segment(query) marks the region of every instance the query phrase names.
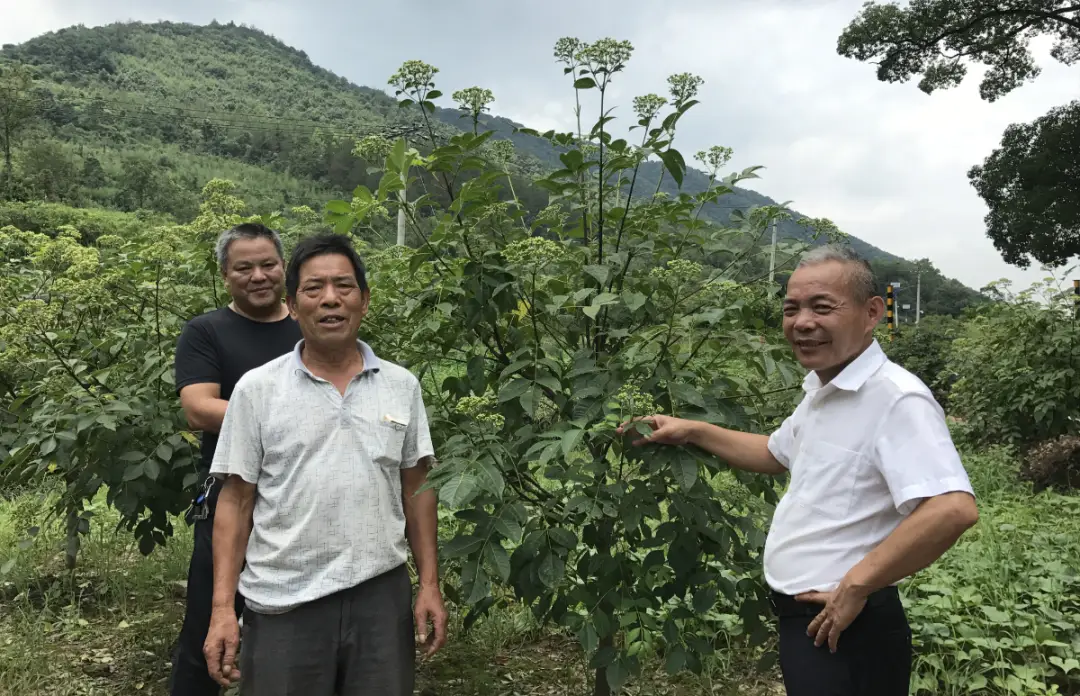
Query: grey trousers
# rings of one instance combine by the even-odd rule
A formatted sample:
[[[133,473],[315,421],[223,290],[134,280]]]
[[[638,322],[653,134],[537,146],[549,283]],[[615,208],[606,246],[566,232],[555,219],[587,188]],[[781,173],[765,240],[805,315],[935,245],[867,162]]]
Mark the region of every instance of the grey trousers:
[[[260,614],[249,609],[244,612],[240,664],[242,679],[240,696],[413,696],[415,652],[411,584],[406,565],[402,566],[352,588],[338,592],[281,614]]]

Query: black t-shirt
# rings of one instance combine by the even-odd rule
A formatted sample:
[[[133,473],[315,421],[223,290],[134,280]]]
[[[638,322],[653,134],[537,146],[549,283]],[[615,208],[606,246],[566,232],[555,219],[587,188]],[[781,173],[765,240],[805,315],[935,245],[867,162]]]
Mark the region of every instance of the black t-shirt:
[[[197,316],[186,324],[178,341],[175,357],[175,380],[177,392],[186,386],[201,383],[215,383],[220,385],[220,398],[229,400],[236,383],[247,372],[293,350],[302,337],[299,325],[290,317],[274,322],[259,322],[246,318],[226,307]],[[203,472],[209,472],[218,438],[217,433],[203,432],[201,438],[201,460]]]

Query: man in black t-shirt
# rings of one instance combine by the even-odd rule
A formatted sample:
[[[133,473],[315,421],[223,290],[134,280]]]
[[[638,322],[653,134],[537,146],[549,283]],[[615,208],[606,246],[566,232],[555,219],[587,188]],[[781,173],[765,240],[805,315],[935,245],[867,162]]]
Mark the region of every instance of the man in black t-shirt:
[[[200,485],[188,519],[194,520],[194,547],[188,574],[186,615],[176,648],[170,680],[170,696],[218,696],[220,688],[209,675],[202,647],[210,624],[213,583],[212,529],[219,486],[209,474],[220,428],[233,387],[244,373],[291,351],[302,337],[298,324],[291,318],[282,299],[284,292],[284,267],[282,243],[277,233],[261,224],[244,223],[221,234],[215,251],[225,286],[233,301],[227,306],[189,320],[178,341],[175,360],[175,383],[190,428],[201,431]],[[243,600],[238,593],[235,607],[238,617],[243,609]]]

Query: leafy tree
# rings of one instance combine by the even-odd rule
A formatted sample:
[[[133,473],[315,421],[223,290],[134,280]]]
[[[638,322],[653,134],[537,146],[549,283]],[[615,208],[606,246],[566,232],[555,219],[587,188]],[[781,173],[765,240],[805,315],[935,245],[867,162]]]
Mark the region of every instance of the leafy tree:
[[[0,146],[3,150],[5,169],[9,174],[12,169],[12,152],[20,136],[36,115],[35,98],[32,92],[33,80],[29,69],[19,64],[0,65]]]
[[[618,182],[632,184],[646,159],[656,155],[675,182],[685,177],[685,159],[672,145],[680,120],[695,103],[698,77],[676,76],[667,103],[638,116],[639,146],[611,136],[611,84],[632,54],[629,43],[604,38],[592,44],[565,38],[575,91],[596,90],[603,110],[594,125],[577,133],[546,133],[542,137],[563,150],[560,168],[534,182],[551,195],[551,203],[530,221],[517,201],[504,199],[505,163],[488,145],[492,131],[465,132],[442,144],[429,130],[429,155],[394,142],[377,189],[358,187],[352,200],[328,203],[327,219],[342,232],[365,228],[371,218],[400,207],[421,244],[416,248],[395,247],[370,255],[374,293],[366,328],[381,351],[407,363],[425,383],[441,462],[431,475],[443,505],[454,513],[451,538],[441,552],[457,569],[462,587],[447,594],[469,608],[467,627],[500,600],[499,585],[507,586],[539,616],[575,631],[595,671],[594,693],[614,693],[641,668],[640,656],[659,648],[670,672],[699,669],[714,647],[698,617],[720,602],[742,617],[756,645],[768,635],[759,556],[763,538],[751,512],[778,499],[769,480],[736,472],[697,451],[642,451],[614,433],[621,420],[659,410],[744,428],[765,428],[784,412],[799,378],[778,332],[766,332],[759,308],[774,303],[769,284],[734,282],[751,257],[742,240],[758,237],[783,211],[764,208],[721,228],[698,217],[703,206],[726,194],[754,169],[718,178],[702,193],[626,198]],[[434,67],[409,60],[393,78],[405,106],[430,114],[437,96]],[[426,170],[448,203],[429,193],[402,206],[396,193]],[[729,253],[732,261],[718,269],[690,259],[705,254]],[[767,397],[774,390],[786,395],[782,404]]]
[[[1022,0],[1006,3],[995,0],[914,0],[905,7],[890,3],[867,2],[858,16],[842,33],[838,42],[838,53],[843,56],[876,63],[878,80],[890,82],[903,82],[918,74],[923,75],[918,87],[926,92],[958,85],[967,74],[967,62],[982,63],[989,68],[980,85],[980,94],[986,100],[993,101],[1038,75],[1040,71],[1028,47],[1030,39],[1049,35],[1056,39],[1050,55],[1070,66],[1080,59],[1080,6],[1071,0]]]
[[[986,217],[987,233],[1006,262],[1022,267],[1029,267],[1031,257],[1043,264],[1059,267],[1080,254],[1080,192],[1076,189],[1080,176],[1080,100],[1056,108],[1031,123],[1009,125],[1002,138],[1001,147],[992,152],[983,165],[973,167],[969,173],[970,181],[990,208]]]
[[[967,75],[968,63],[980,63],[989,67],[980,85],[981,98],[993,102],[1040,73],[1028,46],[1032,38],[1053,37],[1052,57],[1069,66],[1080,60],[1080,5],[1071,0],[1020,0],[1004,3],[994,0],[914,0],[906,6],[868,2],[839,38],[837,51],[843,56],[876,63],[878,80],[900,83],[920,74],[919,88],[928,93],[960,84]],[[986,218],[989,237],[1007,262],[1026,268],[1030,256],[1045,264],[1060,265],[1080,252],[1080,196],[1075,187],[1075,163],[1080,147],[1080,108],[1075,101],[1029,124],[1014,124],[1006,130],[1001,145],[982,164],[969,170],[969,179],[991,210]]]

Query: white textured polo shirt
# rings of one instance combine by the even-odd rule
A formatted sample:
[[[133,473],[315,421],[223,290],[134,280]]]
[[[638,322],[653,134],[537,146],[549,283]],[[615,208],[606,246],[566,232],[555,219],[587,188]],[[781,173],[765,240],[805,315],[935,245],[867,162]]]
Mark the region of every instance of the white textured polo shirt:
[[[957,491],[974,493],[946,424],[945,414],[921,380],[888,359],[876,341],[826,386],[812,371],[804,381],[805,396],[794,412],[767,441],[772,455],[792,473],[789,488],[777,506],[764,548],[765,579],[772,589],[788,595],[834,589],[849,570],[881,543],[924,498]]]
[[[256,486],[253,525],[238,586],[249,607],[261,613],[279,613],[343,589],[347,589],[406,563],[408,552],[400,472],[433,453],[419,380],[403,367],[378,359],[366,343],[357,342],[364,358],[364,370],[351,381],[343,396],[330,382],[312,374],[301,361],[302,340],[294,351],[246,373],[237,383],[227,407],[211,469],[214,476],[236,475]]]

